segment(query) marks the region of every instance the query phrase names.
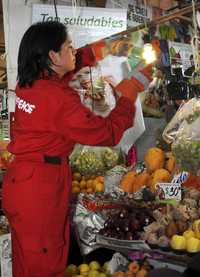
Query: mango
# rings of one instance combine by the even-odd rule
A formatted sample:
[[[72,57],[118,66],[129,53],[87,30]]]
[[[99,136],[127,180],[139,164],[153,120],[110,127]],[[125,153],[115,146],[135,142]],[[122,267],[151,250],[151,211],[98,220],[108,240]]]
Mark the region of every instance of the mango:
[[[182,250],[186,249],[186,240],[184,236],[177,235],[173,235],[175,236],[172,236],[171,241],[170,243],[172,248],[176,250]]]
[[[195,237],[199,239],[200,239],[200,219],[196,220],[193,222],[192,228],[195,234]]]
[[[186,250],[191,253],[195,253],[199,251],[200,249],[200,240],[196,238],[192,237],[190,237],[190,238],[186,240]]]
[[[191,238],[194,238],[195,236],[195,234],[193,230],[190,229],[186,230],[183,234],[183,235],[186,239],[187,240]]]

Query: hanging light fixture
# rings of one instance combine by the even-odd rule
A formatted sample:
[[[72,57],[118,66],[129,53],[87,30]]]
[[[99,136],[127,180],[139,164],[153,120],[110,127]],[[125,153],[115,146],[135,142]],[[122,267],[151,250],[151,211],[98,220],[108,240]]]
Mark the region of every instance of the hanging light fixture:
[[[148,42],[144,44],[142,53],[142,57],[145,61],[147,65],[148,64],[152,63],[156,61],[156,53],[152,46],[152,44]],[[147,4],[147,1],[145,0],[144,1],[144,5],[146,12],[148,8]],[[147,26],[147,20],[145,17],[144,25],[145,23],[145,27],[146,31],[148,29]],[[150,41],[150,38],[149,39]]]
[[[152,43],[147,43],[145,44],[144,45],[142,54],[142,58],[146,61],[145,62],[148,64],[152,63],[156,61],[156,53],[151,44]]]

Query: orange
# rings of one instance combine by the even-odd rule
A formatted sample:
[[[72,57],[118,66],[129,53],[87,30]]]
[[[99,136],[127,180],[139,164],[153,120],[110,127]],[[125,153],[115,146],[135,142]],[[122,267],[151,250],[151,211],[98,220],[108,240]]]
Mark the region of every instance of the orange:
[[[101,183],[97,180],[95,179],[94,178],[93,183],[94,188],[96,185],[96,184]]]
[[[80,188],[77,186],[73,186],[72,189],[72,193],[79,193],[80,192]]]
[[[94,179],[102,183],[104,182],[104,176],[98,176]]]
[[[79,186],[79,182],[77,180],[73,180],[72,182],[72,186]]]
[[[91,188],[87,188],[86,192],[87,190],[87,193],[93,193],[93,189]]]
[[[78,172],[74,172],[72,176],[72,179],[75,180],[80,181],[82,177],[80,173]]]
[[[87,184],[85,180],[81,180],[79,184],[81,189],[86,188],[86,184]]]
[[[104,184],[99,182],[98,181],[95,185],[95,192],[103,192],[104,190]]]
[[[89,188],[93,188],[93,180],[90,179],[86,181],[86,187]]]

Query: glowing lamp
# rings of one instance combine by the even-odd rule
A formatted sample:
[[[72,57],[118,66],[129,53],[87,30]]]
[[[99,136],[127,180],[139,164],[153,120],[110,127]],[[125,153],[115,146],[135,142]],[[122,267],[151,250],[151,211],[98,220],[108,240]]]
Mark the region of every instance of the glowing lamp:
[[[148,64],[152,63],[156,61],[156,53],[151,44],[149,43],[145,43],[147,44],[144,44],[143,50],[142,57],[145,61]]]

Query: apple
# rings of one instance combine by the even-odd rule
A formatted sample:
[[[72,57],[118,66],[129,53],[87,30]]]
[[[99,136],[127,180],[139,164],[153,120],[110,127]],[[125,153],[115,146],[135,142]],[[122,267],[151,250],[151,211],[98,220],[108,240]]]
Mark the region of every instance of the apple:
[[[99,272],[96,270],[91,270],[89,271],[87,276],[90,277],[98,277],[99,276]]]
[[[107,274],[103,272],[99,273],[98,277],[107,277]]]
[[[71,277],[73,275],[77,275],[78,273],[78,269],[76,265],[72,264],[71,264],[69,265],[68,265],[65,271],[65,277]]]
[[[95,261],[91,261],[93,262],[90,262],[89,266],[90,270],[99,270],[101,267],[99,263],[100,262]]]
[[[90,269],[88,264],[83,264],[79,265],[79,268],[80,274],[84,276],[88,274],[86,273],[88,273]]]

